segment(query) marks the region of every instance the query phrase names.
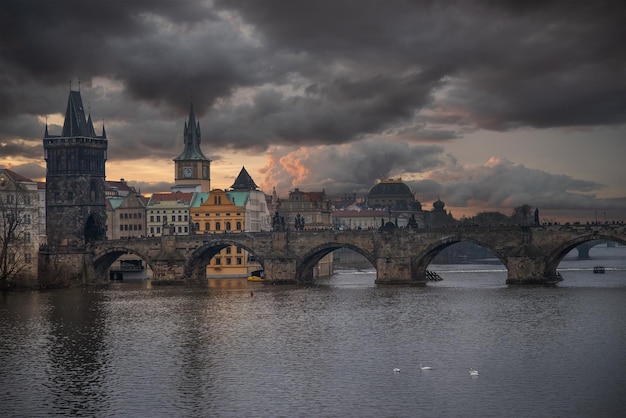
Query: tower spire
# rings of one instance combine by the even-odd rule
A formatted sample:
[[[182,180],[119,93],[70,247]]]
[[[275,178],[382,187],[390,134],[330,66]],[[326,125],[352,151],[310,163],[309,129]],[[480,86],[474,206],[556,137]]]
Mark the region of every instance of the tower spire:
[[[179,157],[178,157],[173,161],[182,160],[203,160],[210,161],[202,152],[200,148],[201,139],[200,126],[196,119],[193,102],[191,102],[190,107],[188,120],[185,124],[183,138],[184,136],[184,142],[185,148]]]

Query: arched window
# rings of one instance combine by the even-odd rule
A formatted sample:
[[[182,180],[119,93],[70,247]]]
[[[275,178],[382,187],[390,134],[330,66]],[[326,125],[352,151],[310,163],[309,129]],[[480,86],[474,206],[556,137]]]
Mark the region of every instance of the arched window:
[[[215,226],[215,230],[218,231],[222,230],[221,229],[221,224],[220,222],[216,222]]]
[[[209,222],[205,222],[205,231],[210,231],[210,224]]]
[[[241,224],[242,223],[238,221],[236,224],[236,230],[240,230],[242,229]]]
[[[232,222],[228,221],[225,223],[225,227],[226,231],[230,231],[231,229],[231,223]]]

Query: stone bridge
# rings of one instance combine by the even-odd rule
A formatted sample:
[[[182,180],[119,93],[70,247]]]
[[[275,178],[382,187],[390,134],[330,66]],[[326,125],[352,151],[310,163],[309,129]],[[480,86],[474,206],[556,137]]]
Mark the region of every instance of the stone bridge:
[[[133,254],[139,257],[152,269],[154,281],[206,282],[205,269],[211,258],[228,245],[237,245],[256,257],[264,269],[266,283],[307,283],[313,281],[313,268],[322,257],[339,248],[347,248],[358,252],[370,261],[377,271],[376,284],[423,284],[427,282],[426,269],[435,256],[445,248],[455,243],[470,241],[490,250],[508,270],[507,284],[548,284],[558,281],[557,266],[568,252],[582,243],[599,240],[614,241],[626,245],[626,226],[621,224],[476,227],[462,227],[419,229],[365,230],[339,231],[335,230],[240,233],[183,236],[168,235],[152,238],[98,241],[90,244],[83,258],[83,270],[89,277],[87,281],[106,281],[108,268],[122,254]]]

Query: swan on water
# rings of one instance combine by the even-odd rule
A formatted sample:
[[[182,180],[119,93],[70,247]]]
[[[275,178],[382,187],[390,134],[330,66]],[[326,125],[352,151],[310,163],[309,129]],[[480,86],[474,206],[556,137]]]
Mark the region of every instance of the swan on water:
[[[478,376],[479,374],[478,370],[476,370],[472,368],[469,369],[469,374],[472,376]]]
[[[428,366],[423,366],[421,362],[420,364],[420,369],[423,370],[432,370],[432,367]]]
[[[400,369],[398,368],[394,368],[393,371],[396,372],[400,372]]]

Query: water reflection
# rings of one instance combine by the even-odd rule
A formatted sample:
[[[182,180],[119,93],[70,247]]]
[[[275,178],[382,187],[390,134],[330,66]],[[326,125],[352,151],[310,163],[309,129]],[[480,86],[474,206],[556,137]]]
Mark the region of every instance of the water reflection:
[[[54,411],[70,414],[84,413],[92,414],[97,412],[97,407],[106,401],[107,394],[103,377],[107,374],[106,327],[106,317],[102,309],[103,293],[94,291],[84,291],[80,288],[53,292],[48,293],[48,304],[47,321],[49,328],[47,335],[48,361],[41,365],[46,365],[46,388],[49,392]]]
[[[268,286],[243,280],[227,283],[225,278],[202,287],[160,286],[145,282],[113,283],[103,290],[82,289],[4,294],[0,299],[0,399],[5,416],[72,415],[105,416],[469,416],[548,416],[618,416],[626,406],[622,397],[624,360],[626,274],[612,270],[600,278],[583,269],[566,271],[564,282],[553,288],[507,287],[500,271],[482,267],[462,274],[450,268],[444,280],[424,287],[375,285],[375,270],[340,271],[331,279],[308,286]],[[480,376],[472,380],[467,373],[469,366],[480,370]],[[428,373],[419,372],[420,361],[434,368]]]

